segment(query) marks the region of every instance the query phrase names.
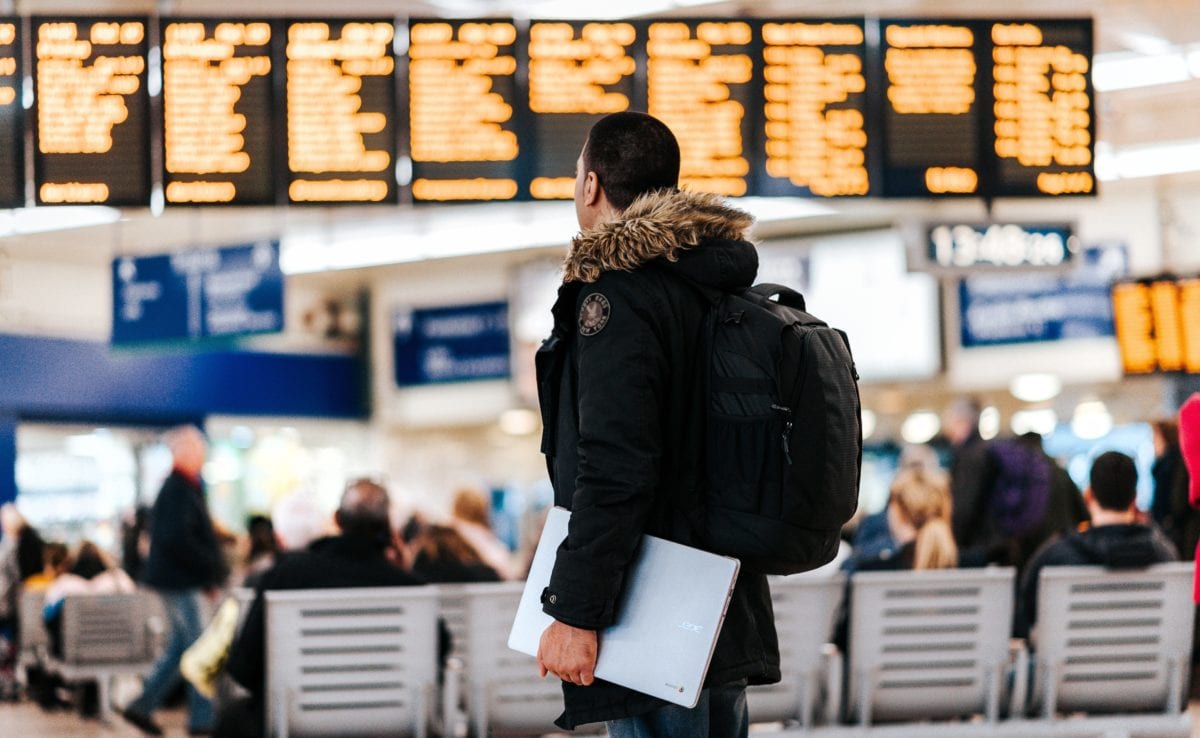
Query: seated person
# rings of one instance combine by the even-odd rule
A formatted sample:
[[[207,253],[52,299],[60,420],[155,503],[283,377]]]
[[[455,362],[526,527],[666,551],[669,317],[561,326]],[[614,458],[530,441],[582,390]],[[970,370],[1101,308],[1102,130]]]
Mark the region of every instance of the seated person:
[[[45,545],[43,553],[44,567],[42,571],[27,578],[23,585],[24,592],[45,592],[52,583],[59,577],[69,571],[73,563],[69,549],[65,544],[57,542],[50,542]]]
[[[865,562],[892,558],[898,551],[901,544],[893,536],[889,503],[884,510],[863,517],[856,528],[849,556],[844,559],[841,564],[842,571],[852,572]],[[936,452],[929,446],[924,444],[914,445],[909,444],[902,450],[898,465],[898,474],[910,471],[921,472],[933,477],[945,474],[939,464]]]
[[[257,595],[231,651],[226,668],[229,674],[252,694],[250,698],[231,703],[218,718],[216,736],[258,736],[264,734],[265,650],[265,600],[263,592],[267,590],[285,590],[420,585],[424,582],[389,562],[387,551],[393,544],[389,517],[390,503],[386,490],[374,482],[359,480],[350,483],[343,494],[334,520],[341,534],[316,540],[305,550],[289,554],[263,575]]]
[[[136,586],[130,577],[104,552],[92,542],[86,540],[79,546],[69,570],[56,578],[46,589],[43,611],[52,652],[61,657],[61,615],[65,598],[69,596],[131,593],[136,590]]]
[[[951,501],[948,475],[939,469],[912,467],[898,472],[891,485],[889,501],[886,510],[887,526],[898,547],[893,551],[884,551],[875,557],[857,560],[851,571],[898,571],[957,568],[958,552],[951,529]],[[850,612],[850,579],[832,640],[844,653],[847,645]]]
[[[497,582],[501,580],[499,572],[484,563],[474,548],[453,527],[434,525],[428,527],[417,540],[418,547],[413,566],[413,573],[425,581],[431,583]]]
[[[1136,502],[1137,471],[1133,460],[1124,454],[1110,450],[1096,458],[1090,473],[1090,483],[1083,496],[1091,516],[1091,526],[1084,531],[1072,533],[1050,541],[1034,554],[1022,579],[1014,619],[1014,636],[1028,638],[1035,623],[1037,612],[1037,597],[1040,572],[1046,566],[1069,566],[1098,565],[1113,568],[1137,568],[1163,562],[1177,560],[1178,556],[1173,546],[1157,528],[1138,522],[1140,517]]]

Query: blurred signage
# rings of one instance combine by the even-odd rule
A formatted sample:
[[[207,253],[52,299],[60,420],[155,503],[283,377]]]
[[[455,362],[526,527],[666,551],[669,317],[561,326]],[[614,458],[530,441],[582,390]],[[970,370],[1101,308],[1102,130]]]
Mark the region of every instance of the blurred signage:
[[[279,265],[279,241],[263,241],[257,243],[220,248],[209,248],[145,257],[124,257],[113,260],[113,343],[131,343],[227,337],[281,331],[283,327],[283,304],[284,278]]]
[[[1056,274],[984,275],[965,278],[959,284],[961,346],[965,348],[1111,336],[1114,331],[1112,304],[1109,295],[1112,283],[1128,273],[1128,255],[1124,244],[1106,244],[1082,250],[1072,271]]]
[[[1072,253],[1078,250],[1078,241],[1069,225],[1028,225],[1011,223],[982,225],[954,224],[938,224],[928,228],[928,256],[931,266],[940,270],[972,270],[983,267],[1016,268],[1059,267],[1072,260]]]
[[[10,208],[23,206],[25,202],[24,189],[24,138],[22,98],[23,77],[21,59],[22,43],[20,18],[0,17],[0,208]]]
[[[1153,280],[1117,284],[1112,291],[1112,303],[1115,316],[1117,339],[1125,372],[1129,374],[1148,374],[1158,372],[1181,372],[1200,374],[1200,278],[1179,279],[1164,278]]]
[[[403,387],[488,379],[507,379],[511,373],[508,310],[506,301],[480,304],[396,311],[393,323],[393,351],[396,385]]]
[[[34,144],[35,192],[37,204],[95,204],[117,206],[148,206],[150,199],[150,100],[147,88],[148,45],[146,18],[58,18],[36,17],[32,20],[34,57],[33,80],[35,91]]]

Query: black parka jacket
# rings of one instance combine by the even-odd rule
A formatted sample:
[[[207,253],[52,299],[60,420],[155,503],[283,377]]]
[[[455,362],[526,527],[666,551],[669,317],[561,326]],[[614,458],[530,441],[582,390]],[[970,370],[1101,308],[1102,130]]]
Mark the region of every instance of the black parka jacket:
[[[742,290],[751,285],[757,270],[757,253],[743,235],[753,220],[714,196],[669,191],[639,198],[615,220],[605,221],[575,238],[554,312],[555,328],[537,355],[539,390],[544,428],[543,444],[557,504],[573,510],[567,539],[559,549],[551,580],[542,597],[544,611],[567,625],[599,630],[615,622],[624,574],[644,533],[691,545],[704,466],[705,398],[702,381],[709,360],[699,352],[707,305],[723,291]],[[780,679],[778,642],[766,577],[741,571],[705,684],[712,686],[744,680],[751,684],[772,683]],[[556,723],[563,728],[640,714],[667,703],[599,680],[589,688],[564,684],[565,711]]]

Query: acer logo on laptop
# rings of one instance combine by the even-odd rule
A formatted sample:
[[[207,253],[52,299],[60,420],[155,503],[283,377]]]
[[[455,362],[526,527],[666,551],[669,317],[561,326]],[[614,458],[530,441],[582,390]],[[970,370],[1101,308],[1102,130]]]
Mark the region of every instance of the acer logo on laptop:
[[[701,634],[703,630],[702,626],[685,621],[677,625],[678,628],[687,631],[697,634]]]

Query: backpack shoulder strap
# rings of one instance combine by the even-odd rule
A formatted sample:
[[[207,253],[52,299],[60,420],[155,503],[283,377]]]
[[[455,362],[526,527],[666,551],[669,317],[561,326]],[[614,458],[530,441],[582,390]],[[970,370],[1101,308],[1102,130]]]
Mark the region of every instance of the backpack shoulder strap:
[[[782,285],[771,283],[764,283],[752,287],[747,291],[766,300],[770,300],[777,296],[779,304],[802,311],[807,312],[805,300],[801,294],[792,289]]]

